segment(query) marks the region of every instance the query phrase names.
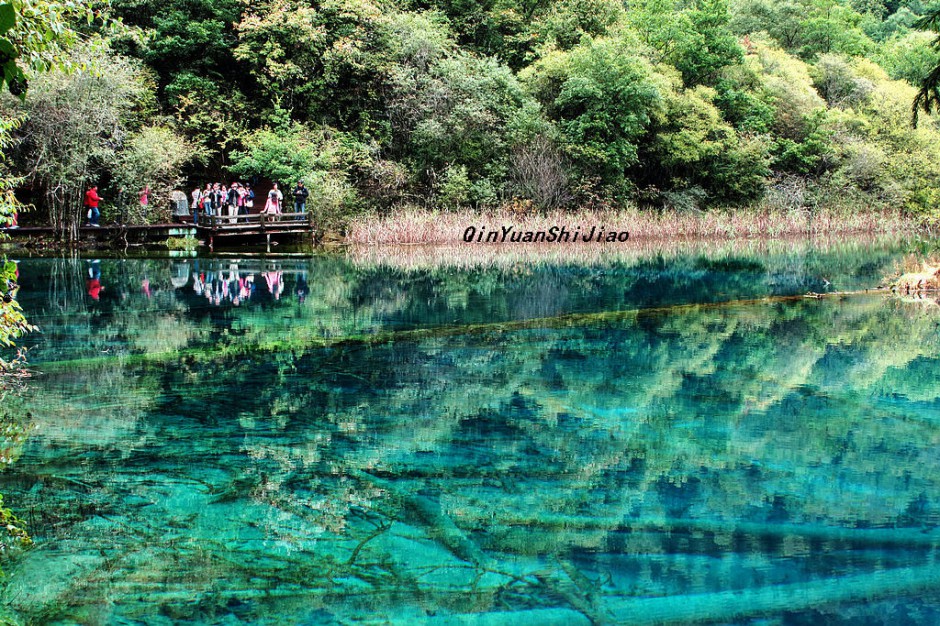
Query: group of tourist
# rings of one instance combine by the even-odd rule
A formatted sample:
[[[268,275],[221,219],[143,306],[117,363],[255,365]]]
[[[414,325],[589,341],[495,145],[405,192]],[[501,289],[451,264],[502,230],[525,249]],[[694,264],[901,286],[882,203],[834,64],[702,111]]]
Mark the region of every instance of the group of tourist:
[[[206,184],[204,188],[196,186],[191,193],[191,207],[193,214],[193,222],[198,223],[200,213],[209,216],[226,216],[235,222],[239,216],[250,214],[254,206],[255,194],[250,184],[234,182],[229,186],[216,182]],[[261,212],[273,216],[280,216],[283,212],[284,195],[275,182],[267,197],[265,204]],[[293,191],[294,209],[295,213],[305,213],[309,192],[302,180],[297,182]]]
[[[218,183],[206,183],[204,188],[197,185],[190,194],[193,223],[197,225],[200,215],[227,217],[234,223],[239,217],[249,215],[254,207],[255,195],[251,185],[247,183],[234,182],[229,186]],[[93,185],[87,189],[84,198],[84,208],[88,226],[99,226],[100,212],[99,208],[100,198],[97,185]],[[275,182],[269,192],[262,212],[268,215],[279,216],[283,213],[284,194],[280,190]],[[297,182],[292,192],[294,209],[294,213],[305,213],[309,191],[302,180]],[[145,187],[140,194],[140,206],[148,206],[150,187]],[[16,221],[14,217],[13,223],[15,228]]]
[[[197,185],[191,193],[191,207],[193,214],[193,223],[198,223],[200,213],[206,216],[227,216],[235,218],[239,215],[248,215],[254,205],[255,194],[250,184],[234,182],[228,187],[220,183],[207,183],[203,189]]]

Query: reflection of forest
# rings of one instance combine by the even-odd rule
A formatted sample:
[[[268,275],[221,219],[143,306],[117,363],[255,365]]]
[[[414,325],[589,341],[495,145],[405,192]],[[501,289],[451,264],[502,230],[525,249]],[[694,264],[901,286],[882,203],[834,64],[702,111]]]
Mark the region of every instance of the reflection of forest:
[[[225,350],[226,345],[264,345],[281,336],[302,343],[305,338],[337,338],[443,325],[496,323],[569,314],[629,310],[689,303],[726,302],[734,299],[873,287],[890,271],[899,254],[891,248],[873,248],[866,242],[794,244],[743,241],[736,243],[682,245],[655,253],[631,253],[583,260],[584,250],[574,257],[506,262],[502,255],[475,256],[472,267],[458,269],[466,260],[456,253],[444,256],[455,264],[414,262],[415,248],[369,260],[360,255],[265,259],[247,257],[174,260],[101,260],[97,265],[101,290],[94,299],[88,293],[88,277],[94,262],[77,258],[23,261],[20,299],[32,321],[45,328],[47,334],[33,338],[33,362],[106,356],[113,357],[151,353],[172,355],[181,348]]]
[[[585,292],[595,311],[638,308],[630,278],[656,275],[652,265],[608,268],[601,275],[558,266],[488,277],[488,272],[434,276],[381,269],[357,269],[335,260],[279,264],[288,295],[301,266],[310,279],[310,297],[215,305],[192,293],[194,280],[172,287],[150,273],[151,295],[131,291],[139,272],[121,288],[120,265],[102,265],[102,281],[113,294],[60,319],[46,318],[41,358],[55,362],[114,351],[90,368],[61,370],[42,378],[31,406],[37,433],[2,487],[30,507],[29,521],[41,545],[20,562],[4,600],[29,614],[90,621],[145,620],[155,612],[174,621],[260,620],[267,614],[324,624],[387,616],[403,624],[431,614],[484,613],[488,623],[614,623],[653,607],[659,616],[729,619],[787,610],[802,620],[915,615],[909,623],[934,623],[939,610],[926,590],[939,580],[930,558],[938,542],[938,341],[936,309],[869,296],[730,306],[689,306],[560,327],[507,330],[494,324],[472,333],[304,348],[303,336],[343,336],[411,325],[520,319],[534,314],[528,294],[568,286],[543,314],[576,311]],[[696,298],[696,279],[722,285],[725,296],[766,295],[782,272],[774,261],[693,260],[660,270],[660,284],[688,285],[681,297]],[[174,345],[136,338],[160,328],[176,337],[175,345],[214,350],[216,359],[164,358],[132,364],[120,356]],[[229,357],[226,345],[288,335],[288,348]],[[801,284],[815,280],[817,259],[805,260]],[[837,578],[852,575],[852,593],[838,592]],[[872,255],[873,273],[882,271],[892,257]],[[664,605],[630,604],[654,597],[675,597]],[[226,260],[199,270],[227,274]],[[46,580],[39,602],[27,585]],[[682,300],[666,290],[650,299]],[[839,269],[825,276],[837,285]]]

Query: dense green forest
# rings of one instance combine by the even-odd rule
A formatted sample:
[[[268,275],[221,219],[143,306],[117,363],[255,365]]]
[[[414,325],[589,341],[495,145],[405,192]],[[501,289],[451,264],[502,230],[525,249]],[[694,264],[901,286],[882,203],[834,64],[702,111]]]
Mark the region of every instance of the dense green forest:
[[[289,184],[303,177],[320,218],[336,222],[355,212],[386,212],[405,206],[444,210],[504,206],[543,209],[643,204],[684,210],[710,205],[754,206],[785,198],[794,206],[897,207],[930,216],[940,197],[940,130],[933,116],[922,115],[916,128],[911,119],[916,90],[940,61],[934,33],[916,29],[930,9],[918,0],[795,0],[783,3],[760,0],[334,0],[312,3],[289,0],[114,0],[107,8],[42,2],[74,36],[60,46],[50,70],[32,76],[25,98],[5,96],[2,113],[11,122],[4,166],[23,183],[43,218],[65,228],[80,221],[83,186],[96,181],[110,205],[148,185],[157,197],[209,181],[262,178]],[[132,202],[134,221],[167,220],[170,202],[156,200],[143,209]],[[18,3],[21,12],[38,4]]]

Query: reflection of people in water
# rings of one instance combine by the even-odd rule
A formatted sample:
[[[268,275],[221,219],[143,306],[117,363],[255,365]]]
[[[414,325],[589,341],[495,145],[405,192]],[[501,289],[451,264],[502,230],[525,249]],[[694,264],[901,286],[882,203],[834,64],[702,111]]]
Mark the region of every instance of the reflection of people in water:
[[[283,285],[283,274],[281,270],[276,270],[262,273],[267,283],[270,294],[271,293],[275,300],[279,300],[284,288]]]
[[[309,293],[309,287],[307,283],[306,276],[306,272],[301,272],[297,279],[296,289],[296,293],[299,303],[303,303],[306,297]]]
[[[286,270],[277,262],[264,264],[261,268],[248,269],[235,260],[224,261],[206,266],[197,259],[190,274],[188,266],[183,268],[183,277],[189,272],[189,282],[187,289],[191,288],[200,301],[213,307],[229,305],[241,307],[250,303],[265,306],[273,301],[283,301],[286,291],[288,300],[292,294],[299,303],[304,303],[311,291],[308,281],[308,270],[290,267]],[[150,283],[150,288],[156,293],[154,286]]]
[[[95,260],[90,263],[88,270],[89,277],[86,282],[87,293],[93,300],[98,301],[100,298],[100,292],[104,290],[104,288],[101,284],[100,279],[101,275],[100,266],[100,260]]]

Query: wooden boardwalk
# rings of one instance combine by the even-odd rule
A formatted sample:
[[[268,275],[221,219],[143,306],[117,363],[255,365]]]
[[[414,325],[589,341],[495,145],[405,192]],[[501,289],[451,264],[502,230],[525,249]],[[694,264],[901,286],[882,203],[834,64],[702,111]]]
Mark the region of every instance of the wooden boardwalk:
[[[229,240],[252,244],[265,243],[269,252],[272,241],[288,239],[317,242],[317,233],[311,213],[287,213],[276,216],[261,213],[238,216],[211,216],[201,215],[198,224],[187,223],[173,224],[127,225],[112,224],[98,227],[83,226],[78,229],[79,240],[105,242],[111,245],[126,245],[130,242],[150,244],[161,242],[170,237],[181,237],[194,236],[205,240],[211,250],[222,241]],[[42,238],[55,238],[60,234],[49,226],[27,226],[18,228],[0,228],[0,233],[4,233],[15,239]]]
[[[278,215],[270,215],[262,213],[248,215],[230,216],[200,215],[197,227],[198,234],[207,238],[210,249],[214,249],[217,238],[240,238],[258,241],[265,241],[269,250],[273,238],[291,237],[296,238],[308,238],[311,243],[316,243],[316,230],[312,214],[308,213],[285,213]]]

